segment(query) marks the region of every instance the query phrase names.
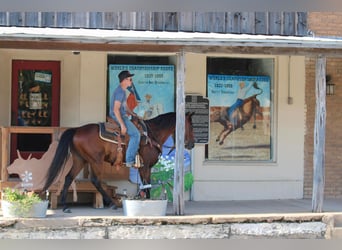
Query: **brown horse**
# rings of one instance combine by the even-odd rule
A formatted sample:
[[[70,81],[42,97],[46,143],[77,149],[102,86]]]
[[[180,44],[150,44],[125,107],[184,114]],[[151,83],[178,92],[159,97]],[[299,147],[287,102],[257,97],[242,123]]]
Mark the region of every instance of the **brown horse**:
[[[61,201],[64,212],[70,212],[66,203],[67,191],[72,182],[82,169],[86,163],[90,164],[92,173],[91,178],[92,183],[102,195],[104,200],[105,204],[109,204],[112,208],[116,208],[115,202],[104,190],[101,185],[100,174],[104,161],[109,162],[113,165],[116,161],[118,153],[118,144],[102,140],[99,136],[99,125],[94,123],[75,128],[70,128],[63,133],[59,142],[55,155],[49,168],[45,184],[42,190],[47,190],[63,168],[67,158],[71,155],[73,161],[73,165],[70,171],[66,176],[61,196]],[[170,112],[158,116],[152,119],[143,121],[147,129],[147,137],[141,139],[139,154],[142,158],[143,166],[139,168],[140,175],[144,183],[150,183],[151,167],[156,163],[161,152],[161,147],[169,136],[175,132],[176,122],[176,113]],[[192,122],[192,117],[193,113],[187,113],[185,117],[185,147],[191,150],[194,146],[194,140]],[[124,153],[126,147],[122,145]],[[152,142],[148,143],[149,139]]]
[[[218,122],[223,125],[223,130],[219,134],[216,139],[217,143],[218,141],[221,146],[223,144],[226,137],[235,130],[239,128],[243,129],[243,125],[245,124],[253,117],[254,121],[253,128],[256,129],[256,114],[263,116],[260,105],[260,101],[256,98],[260,93],[244,99],[243,105],[232,113],[232,117],[231,122],[227,114],[229,107],[223,107],[220,111],[216,111],[213,115],[211,120],[214,122]]]

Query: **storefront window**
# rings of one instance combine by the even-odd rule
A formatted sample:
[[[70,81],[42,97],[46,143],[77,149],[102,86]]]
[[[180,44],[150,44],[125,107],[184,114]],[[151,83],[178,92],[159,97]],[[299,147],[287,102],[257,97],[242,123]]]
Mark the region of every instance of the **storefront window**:
[[[231,161],[241,161],[245,162],[254,161],[273,161],[272,121],[273,99],[274,60],[271,58],[252,59],[246,58],[208,58],[207,63],[207,95],[209,100],[210,118],[210,139],[206,149],[206,160]]]

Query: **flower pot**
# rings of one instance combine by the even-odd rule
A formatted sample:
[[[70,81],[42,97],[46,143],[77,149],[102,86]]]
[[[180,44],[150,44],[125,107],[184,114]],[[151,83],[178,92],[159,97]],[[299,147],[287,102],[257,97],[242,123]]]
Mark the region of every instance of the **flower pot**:
[[[167,200],[132,200],[126,199],[124,200],[123,201],[123,207],[124,215],[127,216],[165,216],[167,207]]]
[[[3,217],[35,217],[39,218],[46,217],[47,208],[48,208],[49,201],[43,201],[33,204],[32,207],[24,208],[20,207],[22,206],[16,202],[10,202],[5,200],[1,200],[1,206]]]

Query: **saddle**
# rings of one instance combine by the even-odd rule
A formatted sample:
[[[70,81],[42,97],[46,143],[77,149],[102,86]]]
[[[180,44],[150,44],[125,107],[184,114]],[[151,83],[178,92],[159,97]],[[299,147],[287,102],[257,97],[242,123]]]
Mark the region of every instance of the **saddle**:
[[[122,157],[123,159],[122,150],[122,145],[124,145],[128,144],[128,142],[129,138],[125,136],[121,135],[121,130],[119,125],[115,120],[110,117],[107,117],[107,121],[105,122],[98,123],[99,127],[99,137],[103,140],[113,143],[118,144],[118,153],[117,158],[114,165],[118,166],[122,164]],[[149,138],[147,134],[147,128],[145,124],[143,122],[138,119],[133,118],[132,121],[138,129],[141,135],[141,137],[145,137],[146,141],[146,144],[154,145],[155,146],[159,146]],[[136,158],[136,162],[138,165],[142,165],[142,157],[138,154]]]

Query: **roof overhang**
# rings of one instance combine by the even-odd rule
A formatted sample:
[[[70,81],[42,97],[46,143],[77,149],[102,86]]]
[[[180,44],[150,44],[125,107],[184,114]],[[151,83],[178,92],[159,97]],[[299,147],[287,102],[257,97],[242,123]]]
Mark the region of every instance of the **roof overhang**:
[[[342,50],[342,38],[310,37],[280,36],[273,35],[271,36],[263,35],[233,34],[209,33],[187,32],[168,32],[146,31],[120,30],[87,29],[51,28],[6,27],[0,27],[0,41],[19,41],[52,42],[59,42],[99,44],[125,44],[148,45],[160,45],[196,47],[208,47],[212,46],[221,47],[262,47],[296,49],[321,49],[326,50],[331,49],[336,50]]]

